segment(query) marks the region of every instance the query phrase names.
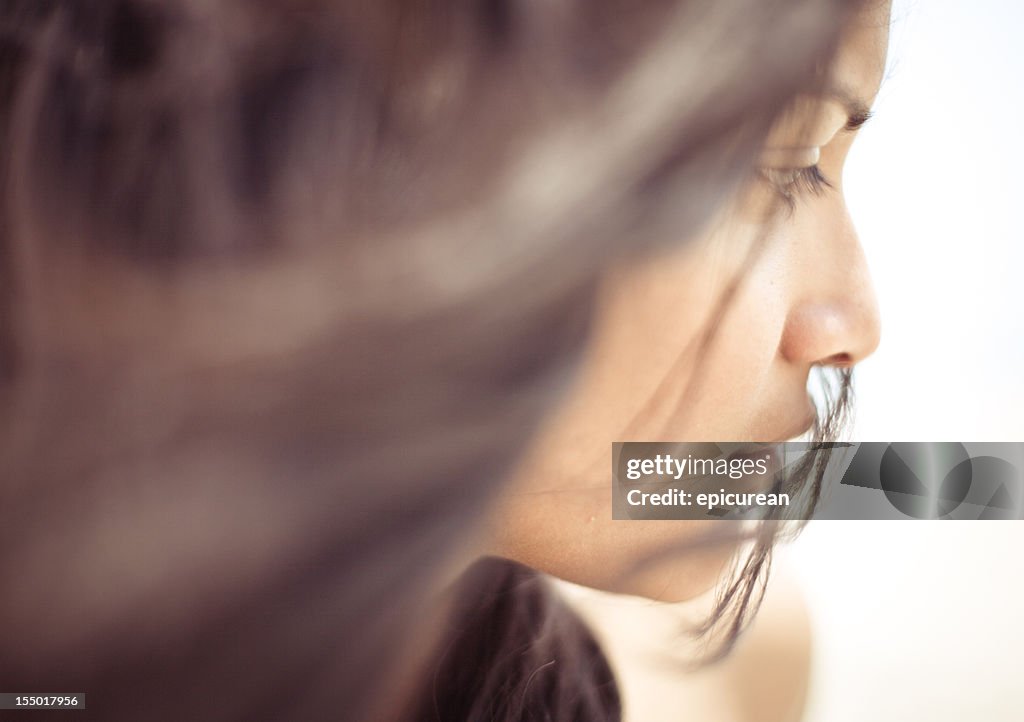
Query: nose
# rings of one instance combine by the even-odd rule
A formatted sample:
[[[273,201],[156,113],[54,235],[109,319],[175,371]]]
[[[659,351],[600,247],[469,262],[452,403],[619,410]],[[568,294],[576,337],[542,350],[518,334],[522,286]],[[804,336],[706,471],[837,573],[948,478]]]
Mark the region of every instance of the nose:
[[[852,366],[870,355],[878,346],[881,334],[879,311],[870,276],[858,237],[844,205],[837,208],[811,225],[802,242],[794,243],[792,267],[795,271],[792,301],[787,314],[779,351],[787,361],[800,365]]]

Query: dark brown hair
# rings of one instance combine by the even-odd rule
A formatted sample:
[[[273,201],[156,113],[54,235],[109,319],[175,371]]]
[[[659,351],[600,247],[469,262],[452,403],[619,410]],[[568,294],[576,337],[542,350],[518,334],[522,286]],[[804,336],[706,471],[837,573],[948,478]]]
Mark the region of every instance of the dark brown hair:
[[[438,570],[466,538],[541,418],[564,390],[586,339],[593,287],[601,271],[629,254],[688,237],[749,172],[751,157],[774,118],[828,58],[852,3],[841,0],[591,0],[556,4],[491,0],[90,0],[5,0],[0,6],[0,184],[0,579],[0,679],[9,690],[81,690],[102,719],[364,719],[392,714],[415,688],[433,642],[421,630],[443,613],[434,603]],[[612,698],[577,679],[578,692],[598,702]]]

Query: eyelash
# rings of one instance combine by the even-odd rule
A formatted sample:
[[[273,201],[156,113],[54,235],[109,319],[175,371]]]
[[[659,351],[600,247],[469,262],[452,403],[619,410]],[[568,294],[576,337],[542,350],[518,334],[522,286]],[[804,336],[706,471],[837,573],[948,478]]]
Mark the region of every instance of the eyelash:
[[[834,187],[832,183],[822,172],[818,165],[792,169],[761,168],[760,174],[773,188],[791,209],[795,206],[798,200],[810,196],[819,196],[829,189]]]

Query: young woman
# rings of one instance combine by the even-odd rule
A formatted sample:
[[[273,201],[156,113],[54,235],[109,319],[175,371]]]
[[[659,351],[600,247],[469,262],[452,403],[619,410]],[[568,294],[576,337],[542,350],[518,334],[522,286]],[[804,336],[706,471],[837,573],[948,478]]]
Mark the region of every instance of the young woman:
[[[611,444],[616,441],[784,441],[809,433],[821,439],[834,435],[845,408],[849,369],[873,351],[879,341],[879,317],[867,269],[843,199],[842,168],[858,130],[867,121],[884,72],[889,27],[888,2],[863,5],[845,26],[836,55],[819,87],[798,96],[770,132],[757,160],[762,171],[723,206],[701,235],[681,247],[616,267],[602,277],[592,338],[575,386],[563,404],[548,417],[493,513],[494,553],[588,587],[671,602],[693,599],[725,579],[712,619],[710,659],[725,654],[760,601],[775,535],[766,533],[730,572],[737,543],[707,541],[725,522],[613,521],[608,476]],[[727,668],[713,683],[721,694],[723,681],[764,689],[756,678],[773,679],[789,687],[762,696],[754,718],[740,716],[726,704],[705,719],[785,719],[786,709],[807,682],[762,664],[752,673]],[[669,680],[644,688],[692,690],[673,665],[633,657],[612,661],[640,666]],[[735,669],[769,653],[778,662],[805,643],[794,632],[792,645],[754,641]],[[540,687],[565,663],[549,648],[532,659],[530,687]],[[814,375],[838,374],[827,389],[839,395],[832,408],[817,408],[807,392]],[[678,719],[677,694],[667,694],[661,717],[647,699],[635,700],[646,721]],[[580,657],[591,660],[596,680],[609,678],[582,641]],[[606,688],[594,683],[594,706],[605,704]],[[655,626],[634,634],[665,634],[665,621],[655,619]],[[498,689],[514,674],[506,666],[498,671]],[[772,622],[798,631],[801,622],[778,618]],[[510,570],[521,590],[530,575]],[[463,626],[465,637],[477,642],[474,629]],[[677,647],[687,648],[679,626]],[[609,602],[593,605],[608,614]],[[567,647],[561,638],[552,647]]]
[[[499,551],[555,575],[593,587],[672,600],[687,599],[706,589],[720,574],[715,557],[679,558],[626,582],[637,562],[666,544],[703,532],[703,525],[674,522],[617,523],[612,518],[608,488],[609,449],[614,441],[785,441],[815,430],[821,416],[807,390],[816,372],[848,370],[874,350],[880,338],[879,315],[864,258],[844,202],[842,168],[858,129],[866,122],[884,72],[889,24],[887,3],[867,4],[846,26],[836,57],[819,88],[799,96],[771,131],[758,158],[761,174],[725,204],[700,236],[674,250],[618,266],[602,277],[592,338],[574,390],[548,421],[519,469],[498,512]]]
[[[747,182],[760,165],[784,196],[819,177],[806,161],[820,148],[821,172],[835,184],[849,134],[812,139],[818,112],[780,124],[781,113],[810,92],[821,94],[843,29],[855,25],[861,3],[832,0],[522,3],[489,0],[359,3],[329,1],[13,0],[0,9],[3,156],[0,240],[0,470],[0,681],[8,691],[83,691],[93,715],[103,719],[368,719],[429,715],[442,719],[594,719],[618,715],[618,692],[585,628],[527,567],[485,561],[463,577],[462,596],[447,606],[437,596],[472,559],[493,550],[570,578],[610,587],[630,559],[616,557],[603,580],[591,552],[629,545],[593,506],[572,512],[571,539],[510,503],[496,541],[484,522],[504,484],[561,484],[559,424],[584,410],[589,438],[788,434],[792,401],[811,363],[852,363],[871,349],[869,330],[853,342],[813,344],[816,317],[841,334],[842,314],[796,312],[798,299],[822,299],[793,267],[799,249],[767,239],[745,281],[712,306],[725,309],[719,333],[696,335],[702,363],[670,375],[684,326],[673,329],[669,351],[645,348],[651,371],[619,387],[602,370],[630,325],[636,283],[652,294],[642,308],[665,318],[671,283],[656,283],[659,263],[706,268],[691,254],[612,271],[635,254],[688,243],[741,187],[743,217],[762,219],[777,196]],[[753,414],[733,413],[701,378],[732,342],[766,340],[727,322],[753,299],[776,311],[794,354],[774,364],[755,343],[737,396]],[[681,277],[711,285],[743,264],[729,247],[726,262]],[[839,196],[824,191],[803,223],[820,226],[840,212]],[[522,467],[519,458],[545,417],[550,429]],[[683,407],[704,410],[689,426],[665,425]],[[684,323],[703,329],[708,314],[694,307]],[[631,403],[642,396],[659,402],[641,417]],[[567,406],[558,406],[580,370],[583,378]],[[581,402],[597,392],[605,401],[592,413]],[[710,575],[689,572],[691,588],[706,586]],[[834,244],[855,260],[852,236]],[[639,422],[617,429],[625,410]],[[678,384],[706,397],[680,397]],[[597,536],[581,534],[593,515]]]

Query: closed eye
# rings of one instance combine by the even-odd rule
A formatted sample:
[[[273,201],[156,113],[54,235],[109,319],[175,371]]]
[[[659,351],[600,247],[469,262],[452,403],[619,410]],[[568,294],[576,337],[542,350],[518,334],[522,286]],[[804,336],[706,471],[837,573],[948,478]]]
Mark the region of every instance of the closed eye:
[[[822,172],[818,164],[805,167],[791,169],[779,168],[760,168],[760,174],[773,188],[791,209],[795,206],[799,199],[810,196],[819,196],[827,190],[835,187],[832,183]]]

